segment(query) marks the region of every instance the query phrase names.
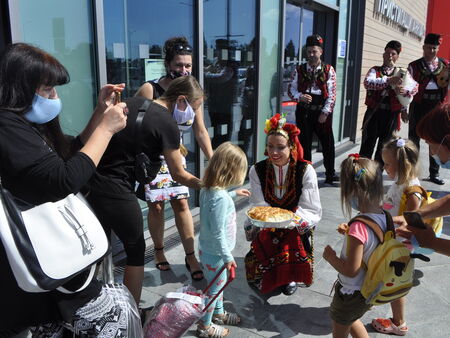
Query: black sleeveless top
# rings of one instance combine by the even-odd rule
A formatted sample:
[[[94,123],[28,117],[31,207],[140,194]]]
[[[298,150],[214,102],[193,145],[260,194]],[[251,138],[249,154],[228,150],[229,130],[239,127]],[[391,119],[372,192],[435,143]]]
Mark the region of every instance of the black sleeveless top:
[[[266,159],[255,164],[255,169],[261,184],[261,187],[265,201],[273,207],[278,207],[290,210],[294,212],[297,207],[302,191],[303,184],[302,184],[304,173],[308,164],[300,161],[295,162],[291,161],[287,173],[287,177],[284,184],[286,185],[285,194],[280,199],[275,196],[275,178],[276,178],[274,169],[270,159]]]
[[[153,90],[153,100],[158,98],[162,96],[163,95],[165,91],[160,85],[158,82],[154,82],[154,80],[150,80],[152,81],[147,81],[151,86],[152,84]]]

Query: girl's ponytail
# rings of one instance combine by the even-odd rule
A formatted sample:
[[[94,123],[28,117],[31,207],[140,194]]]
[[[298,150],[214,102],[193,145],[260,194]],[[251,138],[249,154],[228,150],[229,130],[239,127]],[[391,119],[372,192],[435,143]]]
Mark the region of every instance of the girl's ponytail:
[[[352,206],[351,202],[352,198],[357,198],[359,207],[360,206],[368,205],[370,203],[379,203],[380,205],[383,197],[383,188],[382,173],[377,162],[369,159],[360,157],[359,154],[350,154],[348,158],[343,161],[341,165],[341,175],[340,179],[341,185],[341,204],[344,215],[350,217],[352,212]]]

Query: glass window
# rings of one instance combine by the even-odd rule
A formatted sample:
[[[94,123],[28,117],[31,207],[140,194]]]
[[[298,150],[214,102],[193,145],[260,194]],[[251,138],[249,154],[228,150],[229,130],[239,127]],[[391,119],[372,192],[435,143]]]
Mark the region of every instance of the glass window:
[[[71,79],[70,84],[56,88],[62,100],[63,107],[60,117],[65,131],[69,134],[77,134],[83,130],[92,113],[96,97],[95,68],[93,45],[92,1],[67,1],[63,3],[58,0],[37,1],[31,0],[21,0],[15,5],[18,5],[18,17],[11,20],[19,20],[20,32],[14,32],[18,40],[36,45],[56,57],[68,70]]]
[[[335,138],[338,142],[343,139],[345,129],[343,125],[345,122],[345,104],[344,100],[346,77],[347,58],[346,53],[348,30],[348,1],[341,1],[339,11],[338,39],[339,43],[338,48],[343,49],[343,54],[338,54],[336,65],[336,74],[338,74],[336,81],[337,86],[336,89],[336,102],[334,112],[333,126]]]
[[[194,47],[194,0],[155,0],[151,1],[145,0],[109,0],[104,2],[104,17],[107,71],[107,79],[109,83],[126,83],[124,97],[133,96],[142,84],[147,81],[158,79],[165,74],[163,47],[166,40],[176,36],[184,36]],[[183,142],[189,152],[186,158],[187,162],[187,170],[193,174],[198,175],[196,160],[196,143],[193,131],[191,129],[183,133]],[[195,203],[196,192],[190,189],[191,197],[189,201],[192,207]],[[171,210],[170,204],[166,202],[166,207]]]
[[[107,69],[107,76],[108,82],[113,83],[126,82],[125,96],[132,96],[145,81],[156,79],[165,74],[163,48],[164,42],[169,38],[176,36],[184,36],[194,46],[193,36],[194,0],[161,0],[157,1],[139,0],[109,0],[104,2],[104,16]]]
[[[287,94],[287,88],[292,79],[293,73],[297,65],[306,62],[306,37],[313,34],[313,26],[314,12],[288,3],[286,5],[285,42],[284,70],[283,72],[282,101],[288,101],[290,100]]]
[[[280,91],[279,90],[280,77],[279,70],[279,66],[281,62],[280,57],[280,50],[282,47],[282,41],[280,41],[280,17],[281,19],[280,10],[281,2],[276,0],[261,1],[261,17],[260,28],[261,32],[260,43],[260,52],[261,68],[259,80],[259,102],[260,112],[258,115],[257,127],[258,133],[257,160],[262,160],[264,157],[264,153],[266,136],[263,130],[265,120],[274,114],[279,111],[277,103]]]
[[[205,121],[212,140],[213,149],[224,142],[229,141],[239,145],[247,155],[250,164],[254,162],[254,150],[253,152],[256,109],[256,64],[255,21],[256,7],[255,0],[204,0],[204,83],[208,98],[205,107]]]

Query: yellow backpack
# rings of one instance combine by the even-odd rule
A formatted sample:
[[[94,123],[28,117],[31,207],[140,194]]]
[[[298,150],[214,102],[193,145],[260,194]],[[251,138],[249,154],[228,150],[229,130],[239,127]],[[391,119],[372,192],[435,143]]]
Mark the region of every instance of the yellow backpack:
[[[361,288],[361,293],[366,300],[366,304],[376,305],[380,305],[391,302],[406,295],[413,286],[413,280],[414,262],[409,251],[404,244],[395,239],[395,231],[391,215],[385,211],[387,222],[387,229],[384,233],[380,226],[368,216],[362,215],[355,217],[349,221],[349,226],[352,222],[359,221],[365,224],[371,229],[379,239],[380,243],[370,256],[366,267],[366,275]]]
[[[420,207],[422,207],[432,203],[436,200],[431,197],[431,192],[427,192],[423,187],[416,185],[414,186],[410,186],[404,189],[401,199],[400,204],[399,211],[399,215],[402,215],[405,210],[407,197],[412,194],[419,193],[423,197],[421,203]],[[433,218],[424,220],[425,223],[431,226],[434,230],[437,236],[440,237],[442,231],[443,223],[443,219],[444,218],[440,217]]]

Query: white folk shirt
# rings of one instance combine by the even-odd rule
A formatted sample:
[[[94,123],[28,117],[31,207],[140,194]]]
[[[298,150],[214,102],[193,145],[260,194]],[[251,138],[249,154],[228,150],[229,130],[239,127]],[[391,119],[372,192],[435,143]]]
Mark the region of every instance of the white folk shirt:
[[[336,74],[334,68],[330,66],[327,83],[328,96],[323,105],[322,112],[327,115],[333,112],[334,107],[336,99]],[[298,91],[298,76],[297,69],[295,69],[292,81],[288,88],[289,96],[297,101],[306,93],[302,93]],[[322,95],[322,92],[318,86],[316,82],[311,85],[309,94],[318,95]],[[315,69],[307,63],[307,72],[311,73],[320,71],[322,66],[321,62]]]
[[[303,186],[302,191],[295,214],[302,218],[302,223],[306,222],[307,228],[312,228],[320,221],[322,214],[322,209],[320,200],[317,176],[315,171],[311,164],[307,164],[302,181]],[[250,200],[251,207],[256,206],[270,206],[265,200],[261,187],[261,183],[257,174],[254,166],[252,166],[249,173],[251,195]],[[277,198],[281,198],[285,193],[285,182],[289,165],[290,164],[280,167],[273,165],[275,173],[276,184],[283,187],[280,189],[275,189],[275,194]]]

